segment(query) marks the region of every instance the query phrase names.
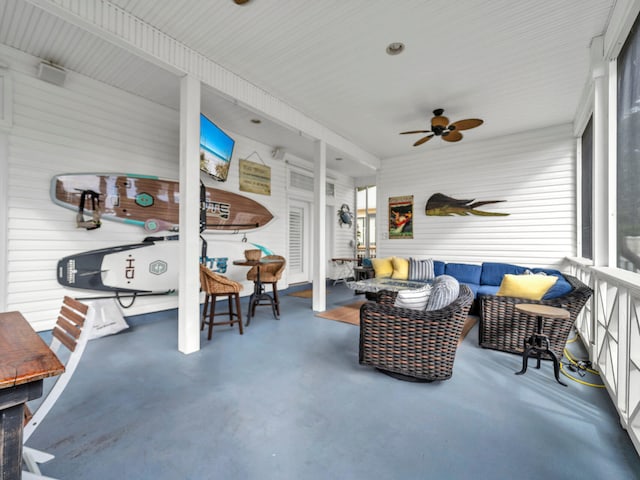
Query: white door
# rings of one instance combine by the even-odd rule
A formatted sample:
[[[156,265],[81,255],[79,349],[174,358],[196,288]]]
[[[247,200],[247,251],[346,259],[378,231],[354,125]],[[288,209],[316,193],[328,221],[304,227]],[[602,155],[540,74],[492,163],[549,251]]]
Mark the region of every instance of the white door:
[[[311,238],[310,231],[310,203],[298,200],[289,200],[289,241],[287,263],[287,277],[290,284],[305,282],[309,282],[311,278],[310,251],[310,242]]]

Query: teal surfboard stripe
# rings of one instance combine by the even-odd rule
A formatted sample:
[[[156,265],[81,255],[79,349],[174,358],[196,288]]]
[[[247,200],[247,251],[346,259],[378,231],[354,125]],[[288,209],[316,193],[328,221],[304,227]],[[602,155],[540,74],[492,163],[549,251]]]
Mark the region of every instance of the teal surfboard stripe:
[[[130,173],[127,173],[122,176],[124,176],[134,178],[139,178],[157,180],[162,180],[161,178],[153,175],[134,174]]]
[[[138,226],[144,226],[145,222],[136,220],[124,219],[120,219],[114,218],[114,220],[121,220],[123,223],[130,224]]]

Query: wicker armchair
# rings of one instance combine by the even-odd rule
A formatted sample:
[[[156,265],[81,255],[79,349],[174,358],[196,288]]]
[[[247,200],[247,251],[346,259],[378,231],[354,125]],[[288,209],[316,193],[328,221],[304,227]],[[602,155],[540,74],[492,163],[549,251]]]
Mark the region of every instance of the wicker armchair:
[[[568,336],[578,314],[593,293],[592,289],[573,276],[564,275],[573,288],[571,292],[558,298],[537,301],[518,298],[489,295],[480,297],[480,315],[479,342],[482,347],[517,354],[522,354],[524,350],[524,341],[531,336],[536,326],[536,318],[522,314],[515,310],[515,305],[521,303],[533,303],[552,306],[567,309],[570,313],[570,320],[554,319],[545,319],[544,332],[548,337],[550,342],[550,348],[561,360]],[[550,355],[542,355],[542,358],[550,359]]]
[[[360,309],[360,335],[359,358],[360,364],[372,366],[397,378],[414,381],[448,380],[452,375],[453,366],[459,340],[473,297],[471,290],[466,285],[461,285],[459,297],[452,303],[441,310],[422,311],[393,307],[395,293],[384,291],[379,294],[379,303],[367,302]]]

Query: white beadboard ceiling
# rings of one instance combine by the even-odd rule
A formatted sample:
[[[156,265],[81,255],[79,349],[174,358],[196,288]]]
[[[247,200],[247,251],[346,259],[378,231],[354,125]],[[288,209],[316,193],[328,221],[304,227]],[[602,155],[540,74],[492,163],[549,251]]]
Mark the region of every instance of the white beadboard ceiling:
[[[398,136],[399,131],[427,128],[433,109],[441,107],[452,121],[472,117],[483,118],[486,124],[465,132],[465,143],[572,121],[589,73],[589,47],[592,37],[603,34],[616,0],[401,0],[252,0],[240,7],[230,0],[109,0],[112,4],[257,86],[380,159],[413,154],[418,149],[427,156],[431,149],[457,147],[436,138],[420,147],[411,147],[418,136]],[[0,0],[0,43],[176,109],[180,100],[177,75],[147,61],[85,28],[40,8],[48,3],[65,4],[60,0]],[[313,143],[292,125],[282,125],[242,107],[210,88],[203,88],[203,110],[225,129],[273,146],[281,146],[297,156],[312,158]],[[344,155],[328,146],[329,166],[358,177],[372,173],[348,157],[338,164],[333,158]],[[388,56],[384,50],[390,42],[404,42],[407,51],[398,56]],[[258,127],[249,121],[257,117],[264,121]],[[72,5],[82,0],[65,0]]]

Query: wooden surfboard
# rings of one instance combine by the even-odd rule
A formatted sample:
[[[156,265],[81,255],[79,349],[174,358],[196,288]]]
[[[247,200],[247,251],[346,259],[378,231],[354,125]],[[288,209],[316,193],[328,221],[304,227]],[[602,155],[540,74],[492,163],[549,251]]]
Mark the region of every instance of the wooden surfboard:
[[[118,221],[143,227],[150,232],[156,232],[162,230],[177,231],[179,222],[179,184],[176,180],[165,179],[154,176],[125,173],[87,173],[85,174],[65,174],[54,176],[51,182],[51,197],[53,202],[61,206],[78,212],[84,192],[94,192],[99,197],[97,206],[101,219]],[[223,233],[249,231],[260,228],[267,224],[274,218],[272,213],[261,204],[245,196],[211,187],[206,187],[201,209],[206,213],[206,230],[212,233],[219,232]],[[84,213],[93,214],[92,202],[88,201],[84,204]]]

